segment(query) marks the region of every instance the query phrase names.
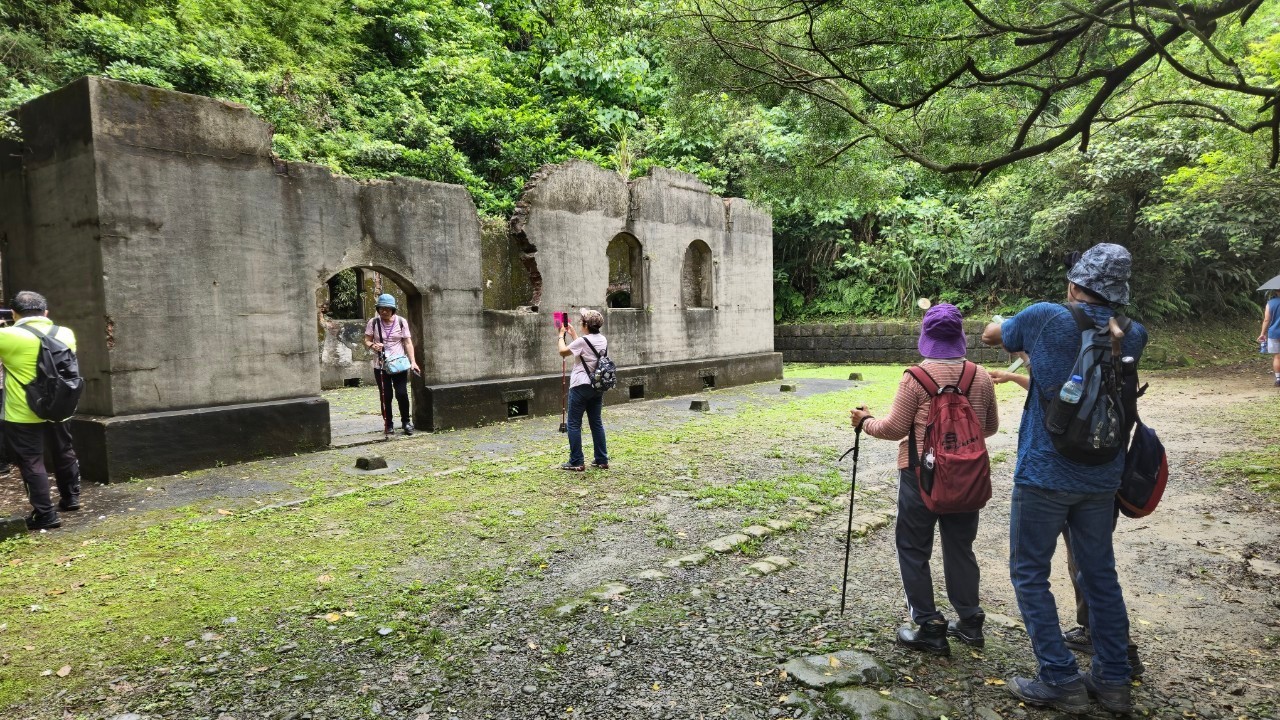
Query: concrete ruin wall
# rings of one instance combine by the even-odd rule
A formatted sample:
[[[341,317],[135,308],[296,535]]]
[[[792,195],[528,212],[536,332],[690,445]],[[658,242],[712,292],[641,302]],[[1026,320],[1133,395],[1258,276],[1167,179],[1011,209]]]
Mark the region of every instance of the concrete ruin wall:
[[[328,445],[328,409],[318,396],[321,380],[316,291],[345,267],[371,268],[394,280],[409,297],[403,312],[413,327],[423,378],[414,381],[415,416],[422,427],[437,428],[503,418],[509,397],[534,398],[533,415],[559,405],[541,385],[560,370],[549,311],[603,304],[608,281],[606,249],[613,236],[628,231],[643,247],[644,308],[607,310],[605,327],[616,362],[656,388],[680,392],[688,383],[658,380],[662,365],[686,363],[671,378],[706,376],[698,360],[724,360],[721,385],[780,375],[780,356],[773,352],[770,215],[741,200],[723,200],[689,175],[659,169],[629,185],[612,172],[577,162],[545,169],[526,190],[505,255],[520,261],[503,279],[505,296],[485,293],[484,263],[504,254],[502,246],[483,254],[481,225],[471,198],[463,187],[406,178],[361,182],[310,164],[278,161],[271,153],[271,128],[244,107],[206,98],[97,78],[86,78],[22,106],[16,114],[25,142],[0,147],[0,231],[5,246],[4,287],[40,290],[50,298],[54,319],[77,330],[86,388],[76,438],[111,477],[168,471],[202,452],[182,447],[142,468],[125,456],[167,442],[185,422],[204,427],[207,458],[226,460],[241,443],[251,455]],[[685,251],[693,240],[705,241],[712,255],[712,308],[682,308],[680,282]],[[510,380],[481,400],[468,386]],[[527,291],[531,298],[523,309],[498,309]]]

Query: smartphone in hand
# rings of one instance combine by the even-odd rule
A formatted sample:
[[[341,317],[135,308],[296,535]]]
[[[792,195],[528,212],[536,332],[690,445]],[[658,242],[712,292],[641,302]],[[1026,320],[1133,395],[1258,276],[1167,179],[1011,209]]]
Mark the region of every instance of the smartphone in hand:
[[[559,331],[563,329],[567,324],[567,312],[553,312],[553,320],[556,330]]]

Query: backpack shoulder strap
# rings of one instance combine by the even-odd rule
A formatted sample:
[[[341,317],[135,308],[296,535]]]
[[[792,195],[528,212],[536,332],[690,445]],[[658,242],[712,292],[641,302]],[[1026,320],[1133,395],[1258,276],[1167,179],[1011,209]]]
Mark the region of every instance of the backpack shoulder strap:
[[[931,397],[936,396],[940,393],[941,389],[937,382],[933,378],[926,370],[918,365],[908,368],[905,372],[911,375]]]
[[[601,357],[601,353],[589,339],[587,339],[587,336],[583,336],[584,343],[592,350],[598,361]]]
[[[967,397],[971,386],[976,376],[978,366],[974,363],[966,360],[963,367],[961,375],[956,386],[960,394]]]
[[[48,335],[39,331],[33,327],[29,325],[19,325],[17,326],[29,332],[37,337],[42,339],[48,337]],[[52,332],[56,332],[57,328],[55,325]]]

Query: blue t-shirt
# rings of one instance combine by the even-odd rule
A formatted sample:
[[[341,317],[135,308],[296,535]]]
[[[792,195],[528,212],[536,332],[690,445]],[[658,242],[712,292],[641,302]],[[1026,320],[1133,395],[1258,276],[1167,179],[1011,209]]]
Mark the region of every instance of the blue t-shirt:
[[[1124,461],[1123,455],[1103,466],[1086,466],[1070,461],[1056,451],[1044,423],[1044,401],[1052,399],[1052,392],[1068,380],[1080,348],[1081,336],[1070,310],[1063,305],[1041,302],[1027,308],[1002,324],[1003,345],[1011,352],[1026,351],[1030,357],[1031,377],[1028,399],[1020,424],[1018,444],[1018,459],[1014,477],[1015,483],[1063,492],[1090,493],[1113,492],[1119,488]],[[1147,330],[1136,322],[1132,322],[1122,344],[1123,354],[1139,359],[1147,341]],[[1103,323],[1115,313],[1107,306],[1083,305],[1085,312],[1097,323]]]
[[[1271,340],[1280,340],[1280,298],[1272,298],[1267,302],[1267,307],[1270,311],[1271,322],[1267,330],[1267,338]]]

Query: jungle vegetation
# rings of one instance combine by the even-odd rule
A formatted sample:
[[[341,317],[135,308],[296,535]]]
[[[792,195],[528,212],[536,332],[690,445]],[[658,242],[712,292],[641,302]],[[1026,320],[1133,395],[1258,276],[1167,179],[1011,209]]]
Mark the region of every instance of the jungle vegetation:
[[[285,159],[318,163],[355,177],[413,176],[465,185],[484,215],[509,215],[526,179],[541,165],[579,157],[634,177],[656,164],[695,173],[717,192],[747,197],[772,208],[775,222],[775,307],[779,320],[905,315],[919,295],[956,303],[965,311],[1013,310],[1032,300],[1061,297],[1064,254],[1100,241],[1124,243],[1136,256],[1134,316],[1155,321],[1256,311],[1256,282],[1280,271],[1280,0],[1094,0],[1054,3],[941,0],[897,4],[870,0],[353,0],[0,0],[0,112],[88,73],[243,102],[275,126],[275,153]],[[0,134],[15,136],[18,128],[6,118]]]

